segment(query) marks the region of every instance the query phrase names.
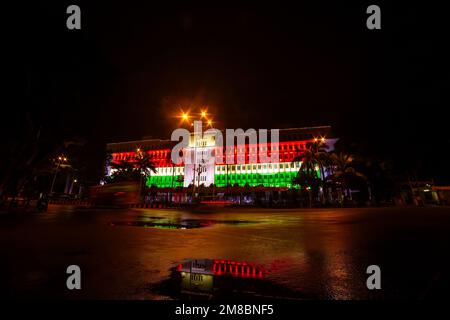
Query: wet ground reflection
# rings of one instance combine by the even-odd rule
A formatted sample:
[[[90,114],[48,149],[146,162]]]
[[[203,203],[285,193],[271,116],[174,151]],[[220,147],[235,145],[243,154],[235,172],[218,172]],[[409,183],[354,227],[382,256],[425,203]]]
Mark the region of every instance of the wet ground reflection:
[[[138,209],[128,210],[84,209],[61,206],[50,206],[47,213],[0,214],[0,252],[2,259],[0,266],[0,295],[12,298],[125,299],[203,299],[226,298],[345,299],[429,299],[449,297],[450,279],[448,271],[450,267],[450,210],[446,208],[390,208],[301,210],[251,209],[233,209],[212,213],[195,213],[179,209]],[[74,263],[83,269],[83,290],[75,292],[66,289],[66,268]],[[382,271],[382,290],[368,290],[366,269],[370,265],[379,265]],[[184,264],[199,258],[211,259],[203,270],[187,269]]]
[[[269,272],[262,265],[249,262],[211,259],[196,259],[184,262],[172,268],[169,278],[159,283],[150,286],[149,290],[153,293],[170,297],[176,299],[206,300],[213,299],[239,299],[243,298],[248,299],[304,299],[303,295],[286,288],[275,283],[268,279]]]
[[[169,229],[189,229],[209,227],[215,225],[219,224],[240,225],[248,225],[260,223],[256,221],[236,220],[226,220],[204,219],[169,219],[162,217],[151,217],[145,216],[143,217],[139,217],[135,220],[129,221],[110,221],[109,224],[111,226],[122,226],[141,227],[146,228]]]

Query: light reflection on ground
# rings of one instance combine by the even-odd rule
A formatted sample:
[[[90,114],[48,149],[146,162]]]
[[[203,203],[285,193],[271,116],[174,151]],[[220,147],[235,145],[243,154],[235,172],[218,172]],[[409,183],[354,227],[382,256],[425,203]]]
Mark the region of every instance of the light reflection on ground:
[[[0,283],[2,296],[24,298],[174,299],[180,297],[176,290],[156,290],[165,284],[173,285],[173,273],[181,262],[196,259],[220,259],[236,261],[248,261],[263,266],[268,272],[264,279],[221,278],[221,285],[231,290],[238,288],[246,293],[241,298],[270,296],[270,292],[279,297],[302,299],[391,299],[448,297],[450,257],[450,209],[444,208],[297,209],[287,210],[265,209],[226,209],[211,213],[198,213],[180,210],[158,209],[104,210],[57,206],[51,206],[48,213],[0,214]],[[83,290],[78,292],[65,290],[66,267],[77,263],[83,271]],[[380,265],[382,272],[382,290],[377,292],[366,290],[366,267],[372,264]]]

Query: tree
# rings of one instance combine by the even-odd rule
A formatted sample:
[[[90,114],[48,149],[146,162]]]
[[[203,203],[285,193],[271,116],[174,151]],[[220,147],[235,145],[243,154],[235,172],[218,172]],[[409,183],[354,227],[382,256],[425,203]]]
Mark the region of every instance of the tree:
[[[370,191],[369,195],[371,200],[375,203],[379,203],[392,201],[395,191],[395,186],[394,179],[392,173],[392,164],[389,160],[379,159],[369,159],[364,163],[365,165],[364,171],[368,181],[367,181]]]
[[[149,177],[152,172],[156,174],[156,168],[153,163],[153,161],[148,153],[144,151],[138,151],[132,159],[128,161],[122,160],[115,163],[111,163],[111,165],[114,170],[112,174],[109,179],[109,182],[130,181],[135,181],[139,183],[139,196],[143,195],[142,194],[143,179]]]
[[[136,156],[135,157],[135,166],[138,171],[141,175],[145,177],[149,177],[153,171],[154,174],[155,173],[157,172],[156,167],[155,167],[152,159],[148,153],[146,152],[138,152]]]
[[[135,181],[139,180],[139,172],[131,162],[123,160],[120,160],[120,161],[112,163],[111,162],[112,174],[108,177],[107,182],[112,182],[131,181]]]
[[[327,156],[327,145],[320,140],[316,140],[313,142],[307,143],[305,149],[300,150],[300,155],[293,159],[296,161],[301,161],[301,165],[296,178],[294,178],[293,183],[303,186],[309,186],[308,192],[308,196],[310,199],[309,203],[311,207],[311,192],[315,198],[319,196],[321,185],[323,188],[324,170],[324,163]],[[324,193],[320,194],[322,202],[324,202]],[[317,170],[319,170],[320,176],[321,178],[318,177]]]
[[[316,171],[307,167],[300,170],[297,175],[293,180],[293,184],[301,185],[302,190],[307,192],[308,196],[308,205],[311,209],[312,205],[312,201],[313,195],[317,196],[321,183],[320,179],[317,175]]]
[[[354,160],[354,156],[342,152],[338,153],[331,153],[332,167],[332,174],[329,179],[335,183],[335,184],[339,184],[344,192],[344,196],[346,200],[351,200],[351,196],[350,183],[354,178],[358,178],[366,180],[365,175],[355,169],[353,165]]]
[[[22,129],[18,135],[17,141],[12,143],[6,142],[2,152],[2,160],[0,163],[0,196],[11,194],[14,198],[21,191],[31,176],[39,151],[39,140],[41,133],[41,127],[37,127],[33,121],[30,113],[26,113],[25,115],[17,125],[18,128]]]

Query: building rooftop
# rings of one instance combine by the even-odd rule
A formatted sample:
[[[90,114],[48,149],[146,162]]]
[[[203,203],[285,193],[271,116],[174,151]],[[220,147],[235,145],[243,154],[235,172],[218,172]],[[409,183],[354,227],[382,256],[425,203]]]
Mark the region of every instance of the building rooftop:
[[[172,141],[168,139],[144,139],[138,140],[110,143],[107,144],[107,150],[110,152],[126,152],[133,151],[138,148],[141,148],[146,150],[155,149],[170,149],[179,142],[177,141]],[[316,137],[330,137],[331,133],[331,126],[313,126],[315,127],[289,128],[279,129],[279,135],[280,141],[310,140]]]

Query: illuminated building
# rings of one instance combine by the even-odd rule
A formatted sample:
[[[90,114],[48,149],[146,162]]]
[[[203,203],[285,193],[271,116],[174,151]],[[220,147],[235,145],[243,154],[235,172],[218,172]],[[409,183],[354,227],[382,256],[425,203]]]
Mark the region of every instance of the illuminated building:
[[[213,185],[217,187],[236,186],[247,186],[254,187],[259,186],[277,188],[293,188],[292,180],[296,177],[301,165],[299,158],[306,148],[308,143],[320,141],[328,146],[328,151],[332,150],[337,139],[330,138],[330,126],[284,129],[279,129],[279,142],[276,147],[269,142],[264,144],[260,143],[252,144],[246,138],[244,146],[217,147],[213,136],[204,135],[201,139],[190,139],[188,147],[183,149],[183,153],[188,156],[200,157],[209,151],[216,155],[215,164],[187,164],[183,163],[174,165],[171,160],[171,152],[173,147],[179,141],[161,140],[154,139],[114,143],[107,144],[107,150],[112,154],[112,164],[122,161],[133,161],[138,149],[147,152],[157,170],[147,178],[146,185],[161,188],[187,187],[194,184],[198,186],[202,185],[207,186]],[[278,151],[278,161],[270,161],[271,154]],[[218,157],[217,148],[222,148],[222,156]],[[113,169],[108,167],[108,175]],[[267,155],[261,157],[260,151]],[[319,169],[316,173],[320,176]]]

